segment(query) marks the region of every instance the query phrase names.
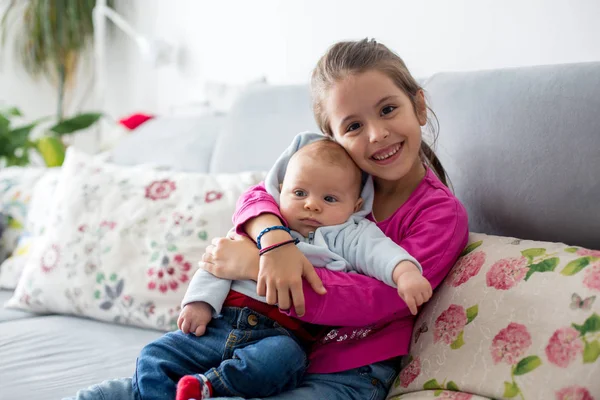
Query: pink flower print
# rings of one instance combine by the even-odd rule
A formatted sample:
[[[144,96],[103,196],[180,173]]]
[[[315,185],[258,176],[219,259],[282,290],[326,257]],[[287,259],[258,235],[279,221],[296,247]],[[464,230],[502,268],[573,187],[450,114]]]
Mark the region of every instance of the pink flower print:
[[[507,290],[513,287],[521,281],[525,276],[528,270],[527,265],[527,260],[524,256],[516,258],[509,258],[500,260],[494,264],[492,266],[486,275],[486,282],[489,287],[493,287],[499,290]]]
[[[564,388],[556,392],[556,400],[594,400],[594,399],[586,388],[581,387],[577,386],[572,386],[570,387]]]
[[[116,224],[116,222],[112,221],[102,221],[100,225],[101,228],[109,228],[107,229],[112,230],[115,228]]]
[[[467,318],[465,310],[462,306],[452,304],[448,309],[442,312],[435,322],[434,339],[434,343],[440,342],[440,340],[447,344],[452,344],[458,337],[461,331],[463,330],[467,323]]]
[[[419,375],[421,371],[420,359],[417,357],[410,362],[401,372],[399,376],[400,384],[403,388],[407,388]]]
[[[86,233],[85,232],[87,229],[87,225],[83,224],[78,227],[78,231],[82,233]]]
[[[450,400],[471,400],[473,395],[471,394],[457,392],[451,391],[443,391],[440,396],[439,399]]]
[[[58,245],[54,244],[50,246],[50,248],[45,251],[41,258],[40,263],[41,268],[43,272],[48,273],[50,272],[57,266],[60,259],[60,249]]]
[[[148,277],[151,279],[148,285],[148,290],[153,290],[158,289],[161,293],[165,293],[169,290],[176,291],[179,287],[180,283],[185,283],[189,281],[189,273],[191,269],[191,263],[185,260],[181,254],[177,254],[174,258],[167,263],[165,267],[149,268],[147,272]]]
[[[172,192],[176,190],[176,186],[175,182],[165,179],[166,180],[155,181],[146,187],[145,192],[146,190],[145,197],[152,200],[166,199],[170,196]]]
[[[513,322],[509,324],[507,328],[502,329],[494,338],[490,348],[491,354],[495,364],[501,362],[505,362],[510,365],[515,365],[532,343],[531,336],[524,325]]]
[[[581,256],[589,256],[596,257],[600,258],[600,250],[594,250],[582,248],[581,248],[575,253]]]
[[[483,264],[485,263],[486,255],[483,251],[469,253],[465,256],[460,258],[450,273],[448,278],[448,282],[452,287],[457,287],[463,284],[478,274]]]
[[[214,191],[210,191],[206,193],[205,198],[205,202],[208,203],[219,200],[223,197],[223,193],[221,192]]]
[[[584,286],[592,290],[600,291],[600,261],[595,263],[594,263],[586,268],[585,274],[583,282]]]
[[[582,352],[583,346],[579,338],[579,332],[575,329],[571,327],[563,327],[554,332],[545,350],[548,360],[552,363],[560,367],[565,368],[576,358],[578,354]]]

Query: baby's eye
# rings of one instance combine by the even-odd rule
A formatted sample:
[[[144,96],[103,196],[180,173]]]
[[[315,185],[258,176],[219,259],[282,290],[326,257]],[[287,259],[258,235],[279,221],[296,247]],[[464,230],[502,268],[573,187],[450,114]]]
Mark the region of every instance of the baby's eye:
[[[295,190],[294,193],[297,197],[304,197],[306,195],[305,191],[301,190]]]
[[[381,114],[383,115],[386,115],[392,112],[397,108],[394,106],[388,105],[390,106],[386,106],[381,110]]]
[[[348,132],[354,131],[360,128],[362,126],[358,123],[353,123],[348,126],[347,131]]]
[[[325,196],[324,200],[329,203],[333,203],[337,202],[337,199],[332,196]]]

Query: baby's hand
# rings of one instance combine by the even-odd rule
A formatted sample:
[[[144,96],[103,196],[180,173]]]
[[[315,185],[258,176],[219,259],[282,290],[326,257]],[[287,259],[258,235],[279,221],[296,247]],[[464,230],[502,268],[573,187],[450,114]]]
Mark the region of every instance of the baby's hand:
[[[194,302],[186,305],[181,312],[177,322],[178,327],[184,334],[192,333],[199,337],[205,334],[207,324],[212,320],[212,308],[207,302]]]
[[[432,295],[432,288],[430,283],[422,274],[412,262],[404,261],[398,265],[394,271],[394,281],[396,282],[399,296],[404,300],[412,314],[416,315],[419,307],[430,299]]]

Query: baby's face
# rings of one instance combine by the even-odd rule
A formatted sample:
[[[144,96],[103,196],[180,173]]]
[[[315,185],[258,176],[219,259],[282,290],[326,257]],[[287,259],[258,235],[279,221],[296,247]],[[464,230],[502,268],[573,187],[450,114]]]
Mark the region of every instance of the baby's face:
[[[358,196],[359,190],[355,175],[342,167],[326,162],[317,161],[309,157],[302,156],[293,158],[289,163],[281,190],[280,209],[290,228],[300,233],[304,236],[322,226],[330,226],[345,223],[351,215],[360,208],[362,201]]]

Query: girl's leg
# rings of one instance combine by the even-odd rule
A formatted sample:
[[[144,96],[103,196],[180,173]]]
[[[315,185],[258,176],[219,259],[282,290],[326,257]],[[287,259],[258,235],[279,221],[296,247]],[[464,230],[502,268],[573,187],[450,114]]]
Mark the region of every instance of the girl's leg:
[[[396,370],[392,362],[382,362],[342,372],[329,374],[308,374],[297,389],[267,398],[270,400],[304,400],[308,399],[315,400],[382,400],[386,397],[390,387],[397,374]],[[235,398],[216,398],[213,400],[231,400]]]

